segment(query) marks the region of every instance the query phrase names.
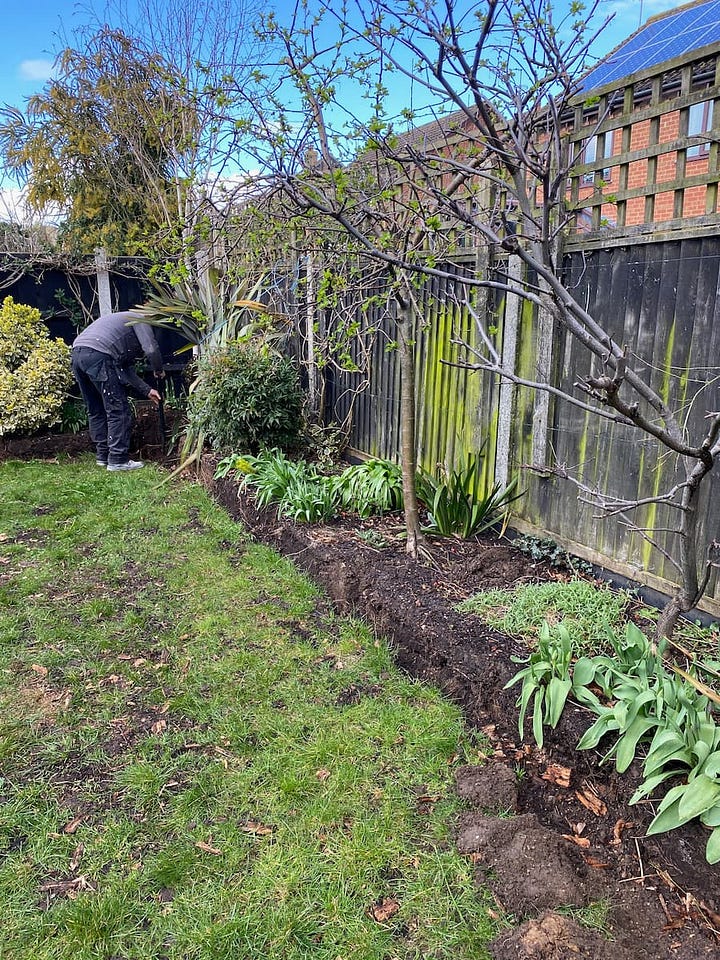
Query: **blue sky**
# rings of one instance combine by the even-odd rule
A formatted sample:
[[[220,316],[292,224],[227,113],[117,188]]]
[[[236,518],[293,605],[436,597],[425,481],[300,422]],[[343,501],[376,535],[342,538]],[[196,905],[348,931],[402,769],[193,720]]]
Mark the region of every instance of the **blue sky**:
[[[103,19],[92,11],[103,11],[107,2],[120,4],[130,11],[135,9],[135,0],[6,0],[0,31],[0,107],[7,105],[23,109],[29,97],[41,91],[51,74],[55,55],[72,41],[73,32],[88,23]],[[602,15],[614,14],[614,19],[594,51],[599,58],[631,34],[651,16],[681,5],[677,0],[599,0]],[[22,216],[21,193],[0,165],[0,220]],[[267,8],[276,7],[280,18],[283,11],[291,9],[292,0],[269,0]],[[563,11],[567,10],[571,0],[554,0],[557,23]],[[153,0],[160,6],[172,0]],[[469,0],[458,0],[463,7]],[[203,5],[203,0],[195,0]]]
[[[39,91],[49,76],[55,53],[63,47],[63,37],[71,36],[73,29],[87,21],[87,4],[66,0],[15,0],[5,5],[0,32],[0,103],[22,107],[26,98]],[[598,56],[606,52],[631,33],[643,22],[656,13],[680,5],[676,0],[601,0],[601,11],[616,15],[597,50]],[[558,10],[566,6],[569,0],[556,0],[555,6]],[[286,4],[278,4],[281,10]]]

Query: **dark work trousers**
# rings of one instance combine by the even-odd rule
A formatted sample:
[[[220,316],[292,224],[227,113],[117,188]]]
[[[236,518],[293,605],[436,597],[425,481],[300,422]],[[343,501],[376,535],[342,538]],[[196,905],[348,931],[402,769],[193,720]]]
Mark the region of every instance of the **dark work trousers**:
[[[126,463],[128,459],[132,418],[126,391],[118,376],[118,368],[112,357],[87,347],[75,347],[72,351],[72,368],[88,411],[90,436],[95,446],[97,460],[114,464]]]

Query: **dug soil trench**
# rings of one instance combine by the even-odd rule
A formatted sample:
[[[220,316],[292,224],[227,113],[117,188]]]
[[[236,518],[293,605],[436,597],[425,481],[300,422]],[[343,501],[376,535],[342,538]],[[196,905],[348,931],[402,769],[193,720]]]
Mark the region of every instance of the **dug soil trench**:
[[[568,707],[557,729],[548,732],[543,750],[537,749],[529,735],[521,742],[517,730],[516,690],[503,689],[518,668],[511,658],[528,652],[520,642],[455,609],[458,602],[480,591],[551,579],[558,575],[515,549],[507,541],[490,538],[474,541],[432,540],[432,563],[414,563],[406,557],[398,517],[370,521],[340,520],[316,527],[278,520],[273,510],[262,510],[230,480],[213,481],[214,462],[204,462],[203,481],[215,498],[258,540],[271,545],[309,574],[324,590],[338,611],[360,616],[391,642],[397,663],[412,676],[437,685],[461,707],[469,725],[484,732],[494,747],[488,762],[456,769],[456,789],[466,808],[453,828],[459,850],[473,861],[479,883],[491,885],[501,911],[516,922],[490,947],[496,960],[654,960],[720,957],[720,870],[704,861],[705,831],[696,823],[659,837],[645,838],[654,804],[627,805],[640,779],[637,765],[619,777],[611,765],[599,765],[600,753],[576,751],[575,744],[592,720],[581,708]],[[87,437],[48,436],[31,441],[0,441],[0,459],[72,455],[89,449]],[[610,939],[576,922],[575,911],[605,898],[610,904]],[[373,693],[370,685],[346,690],[347,703]],[[153,448],[143,447],[143,456],[153,459]]]
[[[479,882],[490,885],[504,913],[522,922],[492,945],[496,960],[587,958],[591,960],[662,960],[672,958],[720,957],[720,869],[708,865],[703,854],[707,833],[698,824],[648,839],[644,833],[654,814],[651,802],[630,807],[627,802],[639,783],[639,765],[620,777],[611,765],[599,765],[600,753],[576,751],[575,744],[592,721],[587,711],[569,706],[556,730],[548,732],[543,750],[535,748],[531,736],[518,740],[516,690],[503,689],[518,668],[511,658],[528,652],[520,642],[455,609],[460,601],[480,591],[551,579],[558,574],[516,550],[508,541],[490,538],[467,541],[442,538],[431,541],[432,562],[418,564],[406,557],[398,516],[375,521],[341,520],[313,527],[278,519],[274,510],[262,510],[231,480],[213,481],[213,460],[204,463],[203,480],[213,496],[259,540],[277,549],[310,575],[327,593],[337,610],[359,616],[390,641],[397,662],[408,674],[438,686],[461,707],[469,724],[483,731],[493,744],[493,757],[484,765],[459,767],[455,787],[467,806],[455,827],[457,847],[473,861]],[[577,923],[572,914],[603,898],[610,902],[611,940]]]

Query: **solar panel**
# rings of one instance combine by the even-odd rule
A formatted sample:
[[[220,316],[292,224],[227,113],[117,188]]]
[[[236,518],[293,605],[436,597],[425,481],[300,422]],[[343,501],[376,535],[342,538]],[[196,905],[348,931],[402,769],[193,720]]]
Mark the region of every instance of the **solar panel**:
[[[582,81],[581,88],[588,91],[619,81],[643,69],[655,66],[720,40],[720,0],[707,0],[707,2],[681,10],[649,23],[599,63]]]

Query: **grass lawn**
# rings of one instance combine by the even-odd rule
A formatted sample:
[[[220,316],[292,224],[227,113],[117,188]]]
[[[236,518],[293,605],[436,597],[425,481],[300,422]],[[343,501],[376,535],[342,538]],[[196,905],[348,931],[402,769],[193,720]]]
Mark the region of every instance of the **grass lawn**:
[[[164,960],[269,958],[327,960],[487,958],[486,943],[498,932],[494,900],[474,883],[471,864],[455,852],[448,834],[459,805],[451,789],[453,765],[477,759],[484,747],[464,733],[460,714],[435,691],[400,675],[385,646],[357,621],[335,617],[307,579],[270,549],[247,542],[242,531],[193,484],[160,485],[156,469],[112,475],[85,461],[0,464],[0,887],[2,960]]]

